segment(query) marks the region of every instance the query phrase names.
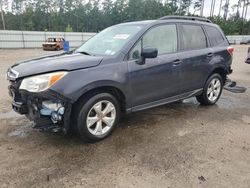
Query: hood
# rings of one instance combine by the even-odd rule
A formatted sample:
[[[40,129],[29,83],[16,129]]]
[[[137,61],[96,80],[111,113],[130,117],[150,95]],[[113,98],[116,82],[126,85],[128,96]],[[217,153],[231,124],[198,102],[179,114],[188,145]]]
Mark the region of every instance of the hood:
[[[23,61],[16,64],[11,67],[11,71],[13,72],[13,71],[17,73],[18,74],[18,78],[33,75],[44,73],[64,70],[65,71],[69,71],[86,68],[92,67],[96,66],[100,64],[103,58],[104,57],[98,57],[86,55],[79,53],[61,53],[63,54],[58,54],[50,56],[47,56],[29,60]]]

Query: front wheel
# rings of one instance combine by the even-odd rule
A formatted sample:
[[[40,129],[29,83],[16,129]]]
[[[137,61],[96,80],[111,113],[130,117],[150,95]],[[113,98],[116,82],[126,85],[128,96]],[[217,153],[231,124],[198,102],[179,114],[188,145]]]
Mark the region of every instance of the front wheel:
[[[211,75],[205,84],[204,88],[203,89],[203,93],[200,95],[195,98],[203,105],[212,105],[216,103],[220,97],[221,95],[223,86],[223,82],[222,78],[219,74],[215,73],[216,74]]]
[[[93,96],[88,99],[80,108],[79,108],[76,125],[77,123],[77,130],[79,134],[84,141],[91,142],[95,142],[103,139],[110,135],[115,128],[119,120],[120,116],[120,106],[116,98],[112,95],[108,93],[101,93]]]

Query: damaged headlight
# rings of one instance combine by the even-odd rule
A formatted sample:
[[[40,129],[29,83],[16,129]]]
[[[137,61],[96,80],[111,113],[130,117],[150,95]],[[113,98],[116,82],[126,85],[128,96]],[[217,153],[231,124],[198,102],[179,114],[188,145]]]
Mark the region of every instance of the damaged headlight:
[[[30,92],[41,92],[46,90],[56,83],[58,81],[67,74],[67,72],[59,71],[61,72],[57,72],[45,74],[34,76],[26,78],[23,80],[19,89],[26,90]]]

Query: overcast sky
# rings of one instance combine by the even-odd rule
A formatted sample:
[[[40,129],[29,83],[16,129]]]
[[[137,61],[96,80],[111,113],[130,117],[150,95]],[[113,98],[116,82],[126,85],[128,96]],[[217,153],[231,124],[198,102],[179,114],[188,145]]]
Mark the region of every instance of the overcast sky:
[[[204,3],[204,16],[209,16],[211,7],[212,0],[205,0]],[[219,12],[220,0],[216,0],[215,6],[214,15],[218,15]],[[233,5],[238,3],[238,0],[229,0],[230,5],[229,6],[229,14],[232,13],[232,8],[231,8]],[[247,14],[247,18],[250,18],[250,6]],[[225,0],[222,0],[222,7],[225,4]],[[221,10],[221,15],[223,15],[223,10]],[[193,11],[192,9],[189,11]],[[240,11],[242,10],[241,8]],[[236,11],[235,9],[234,11]]]

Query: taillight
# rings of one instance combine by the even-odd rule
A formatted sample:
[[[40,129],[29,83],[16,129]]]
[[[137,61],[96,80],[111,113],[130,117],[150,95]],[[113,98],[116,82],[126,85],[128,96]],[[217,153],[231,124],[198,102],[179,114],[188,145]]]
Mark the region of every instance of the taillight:
[[[231,55],[233,55],[234,48],[230,46],[227,48],[228,53]]]

